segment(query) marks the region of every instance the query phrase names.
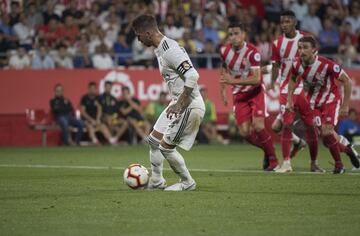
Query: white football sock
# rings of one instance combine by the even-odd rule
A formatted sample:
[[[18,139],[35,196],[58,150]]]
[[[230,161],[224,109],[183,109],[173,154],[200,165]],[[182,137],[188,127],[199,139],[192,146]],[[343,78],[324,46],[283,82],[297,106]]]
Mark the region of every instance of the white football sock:
[[[163,177],[162,173],[163,171],[163,165],[164,157],[160,151],[159,146],[160,140],[159,140],[151,135],[149,135],[148,140],[149,145],[150,149],[149,153],[150,155],[150,160],[152,172],[152,180],[156,182],[161,180]]]
[[[299,143],[301,139],[293,132],[292,133],[292,139],[293,143],[298,144]]]
[[[339,141],[340,143],[346,146],[347,146],[351,143],[344,137],[345,136],[339,135],[339,139],[340,137]]]
[[[160,144],[160,148],[159,146],[161,152],[169,163],[170,167],[174,170],[174,172],[180,176],[181,180],[182,181],[189,182],[193,181],[193,180],[185,164],[184,158],[182,156],[176,149],[177,148],[172,149],[169,149],[162,147]]]

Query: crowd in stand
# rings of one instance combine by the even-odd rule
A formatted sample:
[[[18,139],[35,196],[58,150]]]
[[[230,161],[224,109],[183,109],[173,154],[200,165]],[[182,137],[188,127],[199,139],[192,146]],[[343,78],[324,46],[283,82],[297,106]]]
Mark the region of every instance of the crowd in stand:
[[[80,141],[87,140],[94,145],[106,144],[115,145],[121,143],[133,144],[138,142],[145,143],[151,128],[170,102],[166,93],[162,91],[159,95],[159,99],[143,106],[138,99],[132,96],[129,88],[124,86],[121,90],[122,95],[120,100],[116,99],[111,93],[112,89],[112,82],[106,81],[104,85],[104,92],[99,95],[97,91],[98,85],[94,82],[88,83],[88,92],[81,97],[79,110],[81,115],[77,116],[71,101],[67,98],[62,84],[56,84],[54,88],[54,96],[50,101],[50,108],[52,117],[56,123],[60,126],[62,133],[62,145],[80,145]],[[222,137],[217,133],[216,124],[216,110],[213,102],[207,96],[206,88],[202,88],[201,93],[204,99],[206,106],[206,113],[198,136],[198,140],[201,144],[218,142],[222,142]],[[71,128],[75,128],[75,140],[72,139]],[[83,137],[85,129],[87,137]]]
[[[165,35],[178,41],[192,55],[194,63],[197,67],[210,68],[217,67],[219,62],[217,54],[219,46],[226,41],[226,26],[229,20],[237,19],[245,23],[248,29],[248,40],[257,46],[262,55],[263,64],[268,63],[271,53],[271,41],[277,37],[281,32],[278,22],[280,12],[284,9],[290,9],[294,11],[299,21],[298,26],[300,30],[310,32],[318,38],[320,53],[333,55],[337,54],[336,58],[344,63],[359,63],[360,39],[360,2],[356,0],[245,0],[86,0],[12,0],[1,0],[0,5],[0,67],[18,69],[28,68],[41,69],[66,68],[96,68],[105,69],[117,66],[139,66],[152,67],[157,65],[154,59],[153,49],[144,47],[136,38],[131,29],[131,21],[137,15],[143,13],[155,14],[160,24],[160,28]]]

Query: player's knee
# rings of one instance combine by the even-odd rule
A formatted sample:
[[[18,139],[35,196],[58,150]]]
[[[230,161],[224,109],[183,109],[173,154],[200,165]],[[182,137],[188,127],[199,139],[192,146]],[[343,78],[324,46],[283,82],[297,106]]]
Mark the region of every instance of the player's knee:
[[[170,155],[175,152],[176,149],[175,148],[176,146],[168,144],[163,140],[161,140],[159,147],[160,151],[166,159],[169,155]]]
[[[244,138],[248,137],[250,134],[250,128],[248,127],[240,126],[239,129],[239,134]]]
[[[282,122],[278,121],[280,120],[275,120],[272,125],[272,130],[277,133],[279,133],[282,129],[283,127]]]
[[[330,125],[324,125],[323,127],[322,125],[321,132],[321,136],[324,137],[329,136],[327,135],[332,135],[334,132],[334,127]]]
[[[264,123],[262,122],[254,122],[253,125],[253,129],[254,127],[255,132],[259,132],[265,128]]]
[[[150,149],[154,150],[159,148],[160,140],[156,138],[150,134],[147,138],[147,141],[149,145]]]

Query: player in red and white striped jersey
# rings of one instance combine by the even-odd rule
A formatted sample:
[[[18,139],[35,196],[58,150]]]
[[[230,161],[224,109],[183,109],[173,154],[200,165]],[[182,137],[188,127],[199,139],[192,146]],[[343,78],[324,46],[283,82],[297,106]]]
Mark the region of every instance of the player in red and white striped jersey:
[[[281,132],[281,142],[283,157],[284,160],[280,168],[275,171],[282,173],[292,171],[290,160],[290,158],[295,156],[298,151],[306,146],[306,142],[293,133],[291,127],[294,121],[294,117],[288,117],[286,122],[284,122],[284,116],[286,101],[287,101],[288,85],[290,77],[290,70],[293,59],[298,55],[298,40],[307,34],[296,30],[297,21],[294,12],[290,11],[283,11],[280,16],[280,25],[283,32],[272,44],[272,62],[271,83],[270,88],[273,89],[275,83],[278,78],[280,69],[280,111],[277,117],[273,123],[272,127],[275,132]],[[304,95],[302,82],[299,84],[294,92],[294,103],[296,111],[301,115],[301,118],[306,127],[306,140],[309,146],[311,161],[310,170],[314,172],[324,172],[317,164],[318,144],[317,134],[313,122],[313,113],[309,107],[309,103]],[[294,144],[291,151],[292,142]]]
[[[226,106],[226,102],[224,84],[233,85],[233,95],[234,111],[238,127],[241,135],[250,143],[263,149],[265,156],[263,170],[272,171],[278,166],[276,155],[271,137],[265,128],[264,122],[265,118],[265,110],[264,91],[260,67],[261,58],[256,48],[251,44],[245,43],[245,33],[243,25],[237,22],[232,22],[228,27],[228,38],[230,43],[221,47],[221,57],[223,61],[223,66],[221,70],[221,95]]]
[[[333,127],[337,124],[338,116],[347,116],[349,108],[348,104],[350,99],[351,87],[350,79],[340,66],[327,58],[317,55],[316,46],[316,40],[311,36],[305,36],[300,39],[298,44],[300,57],[297,57],[292,64],[290,71],[291,75],[291,79],[289,83],[288,101],[286,107],[287,111],[293,112],[294,106],[293,94],[296,88],[297,78],[301,78],[303,82],[307,97],[310,103],[310,107],[314,111],[315,117],[315,123],[321,130],[321,134],[323,138],[324,144],[328,147],[335,162],[334,174],[342,174],[345,170],[340,155],[341,150],[349,154],[351,153],[351,148],[338,142],[338,137]],[[357,169],[360,165],[358,157],[354,155],[349,155],[351,162]],[[335,81],[339,81],[344,86],[344,97],[342,102],[340,91]]]

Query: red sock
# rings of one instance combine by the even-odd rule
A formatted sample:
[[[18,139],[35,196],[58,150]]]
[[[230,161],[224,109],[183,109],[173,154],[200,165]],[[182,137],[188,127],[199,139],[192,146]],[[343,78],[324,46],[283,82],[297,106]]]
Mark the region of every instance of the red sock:
[[[351,152],[351,151],[350,147],[346,146],[339,142],[338,143],[338,144],[340,152],[347,153]]]
[[[282,130],[281,140],[281,144],[283,156],[284,160],[290,160],[291,145],[292,141],[292,130],[288,127],[284,127],[283,132]]]
[[[306,135],[305,133],[307,143],[309,147],[310,156],[312,161],[316,161],[317,160],[318,148],[318,139],[317,134],[315,129],[306,129]]]
[[[327,146],[328,147],[333,158],[335,162],[335,167],[340,168],[344,167],[343,166],[340,155],[340,152],[338,142],[336,138],[333,134],[329,134],[331,135],[324,136],[323,139],[325,146]]]
[[[257,147],[262,148],[263,148],[260,144],[258,140],[255,132],[251,132],[249,136],[245,138],[247,141],[249,143]]]
[[[275,159],[276,161],[276,155],[272,140],[271,136],[269,135],[265,129],[260,130],[262,131],[256,132],[259,142],[263,147],[264,149],[265,155],[271,159]]]

